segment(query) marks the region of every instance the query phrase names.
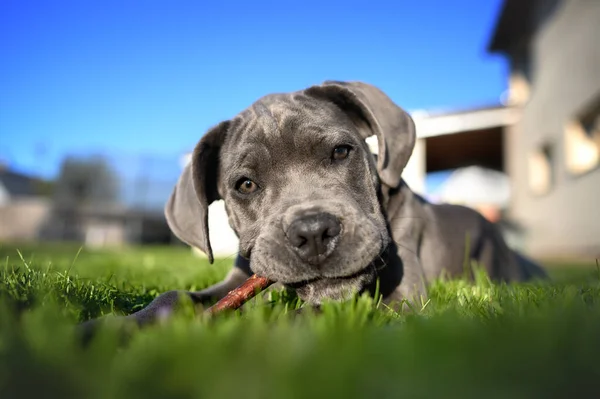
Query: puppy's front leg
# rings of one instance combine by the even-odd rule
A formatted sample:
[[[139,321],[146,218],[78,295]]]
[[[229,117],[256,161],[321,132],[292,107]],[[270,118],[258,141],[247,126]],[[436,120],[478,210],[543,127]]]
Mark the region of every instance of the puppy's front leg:
[[[247,266],[242,258],[238,258],[235,265],[225,278],[224,280],[203,290],[194,292],[175,290],[166,292],[158,296],[146,307],[136,312],[126,316],[115,317],[115,319],[121,319],[133,321],[140,327],[168,318],[175,310],[177,306],[181,303],[181,299],[187,297],[196,305],[206,305],[213,301],[217,301],[224,297],[228,292],[236,288],[243,283],[246,279],[250,277],[246,270]],[[80,324],[78,329],[84,341],[88,340],[92,337],[103,318],[89,320]]]
[[[236,288],[251,276],[238,267],[233,267],[224,280],[201,291],[191,292],[175,290],[166,292],[157,297],[146,307],[130,315],[126,316],[127,319],[131,319],[141,326],[151,323],[157,320],[162,320],[168,317],[175,309],[180,302],[182,296],[188,296],[195,305],[205,305],[211,302],[220,300],[230,291]]]
[[[382,301],[396,311],[409,311],[412,309],[420,309],[427,300],[428,296],[426,284],[425,275],[419,259],[415,251],[405,247],[399,247],[397,252],[402,262],[403,273],[401,282],[393,292]]]

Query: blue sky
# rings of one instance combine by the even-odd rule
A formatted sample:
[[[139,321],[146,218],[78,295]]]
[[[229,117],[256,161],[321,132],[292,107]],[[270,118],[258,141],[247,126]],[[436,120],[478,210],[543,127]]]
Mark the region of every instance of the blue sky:
[[[125,1],[1,0],[0,5],[0,157],[19,170],[51,177],[56,174],[60,158],[69,153],[99,152],[119,156],[146,155],[176,162],[179,154],[191,149],[207,128],[235,114],[266,93],[300,89],[327,79],[362,80],[378,85],[400,105],[410,110],[425,108],[460,108],[497,102],[506,85],[506,65],[500,57],[487,54],[485,49],[502,1],[496,0],[306,1]]]

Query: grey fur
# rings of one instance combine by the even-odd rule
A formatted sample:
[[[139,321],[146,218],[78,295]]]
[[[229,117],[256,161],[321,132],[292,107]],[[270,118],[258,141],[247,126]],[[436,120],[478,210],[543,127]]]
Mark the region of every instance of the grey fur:
[[[213,257],[208,235],[208,205],[218,199],[224,199],[230,225],[240,239],[240,253],[231,274],[218,285],[190,295],[197,302],[218,299],[254,272],[295,289],[300,297],[314,305],[327,299],[344,300],[357,292],[373,290],[377,278],[385,301],[390,304],[424,299],[427,295],[427,284],[444,272],[451,278],[464,273],[466,242],[469,238],[468,260],[480,262],[493,280],[519,281],[546,276],[541,268],[508,248],[497,228],[472,209],[453,205],[432,205],[411,191],[401,177],[416,141],[415,127],[411,117],[378,88],[365,83],[328,81],[298,92],[266,95],[231,120],[222,122],[207,132],[195,147],[191,163],[182,174],[165,208],[166,218],[173,232],[183,241],[204,251],[212,263]],[[342,233],[335,249],[320,265],[312,266],[302,261],[292,249],[286,237],[286,227],[300,215],[327,212],[342,220]],[[152,320],[160,309],[171,309],[176,300],[169,292],[132,317],[137,320]],[[250,178],[258,184],[259,190],[249,195],[242,195],[236,189],[236,182],[243,178]],[[352,149],[347,159],[331,161],[333,148],[339,145],[351,145]],[[379,148],[376,158],[371,155],[364,139],[377,135]]]

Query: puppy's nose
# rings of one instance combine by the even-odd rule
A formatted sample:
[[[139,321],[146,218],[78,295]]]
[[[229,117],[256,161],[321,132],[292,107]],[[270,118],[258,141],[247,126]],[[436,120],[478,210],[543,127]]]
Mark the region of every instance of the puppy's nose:
[[[331,254],[337,244],[339,234],[341,230],[341,223],[336,217],[328,213],[320,213],[316,214],[303,216],[293,221],[287,229],[286,234],[292,246],[302,259],[311,264],[318,264]]]

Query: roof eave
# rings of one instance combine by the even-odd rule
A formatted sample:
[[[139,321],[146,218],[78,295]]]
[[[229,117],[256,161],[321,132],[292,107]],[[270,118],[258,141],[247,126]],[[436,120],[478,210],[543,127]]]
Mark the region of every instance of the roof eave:
[[[504,0],[499,13],[487,47],[488,53],[495,53],[508,54],[512,43],[517,35],[521,37],[529,35],[531,28],[530,24],[531,18],[530,19],[533,6],[532,1],[514,0]]]

